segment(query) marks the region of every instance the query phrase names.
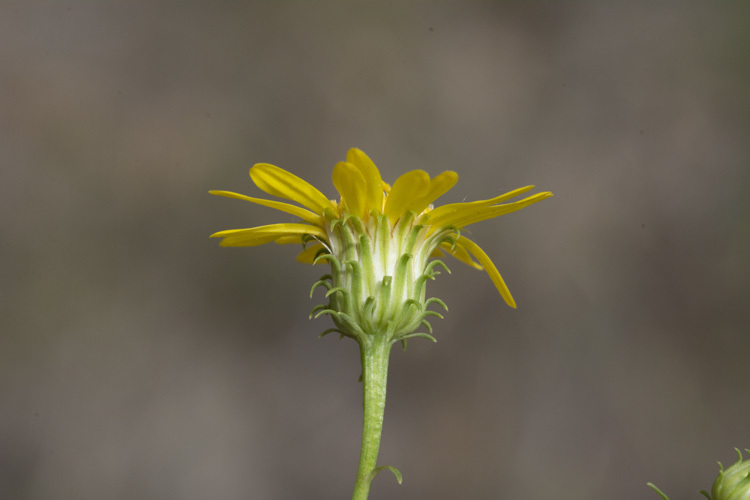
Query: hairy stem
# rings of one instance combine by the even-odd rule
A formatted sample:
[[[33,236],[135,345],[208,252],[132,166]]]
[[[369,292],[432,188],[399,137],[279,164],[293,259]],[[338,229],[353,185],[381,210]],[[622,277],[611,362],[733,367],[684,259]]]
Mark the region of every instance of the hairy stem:
[[[366,500],[368,496],[371,482],[377,465],[377,459],[380,443],[385,405],[388,362],[391,344],[386,335],[381,333],[372,336],[360,343],[362,370],[363,396],[364,410],[362,443],[358,470],[354,489],[353,500]]]

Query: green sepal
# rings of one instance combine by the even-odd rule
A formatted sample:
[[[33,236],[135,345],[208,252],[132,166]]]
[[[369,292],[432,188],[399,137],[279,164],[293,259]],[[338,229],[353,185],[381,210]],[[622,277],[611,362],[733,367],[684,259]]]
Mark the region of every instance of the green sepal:
[[[322,315],[327,314],[333,317],[337,321],[344,324],[342,325],[346,328],[340,328],[336,329],[341,335],[353,338],[362,337],[366,335],[355,321],[348,314],[332,309],[324,309],[317,312],[314,317],[315,320]]]
[[[386,326],[384,334],[386,339],[392,339],[394,336],[394,332],[397,325],[392,321],[387,321]]]
[[[410,312],[412,307],[415,307],[418,315],[421,315],[423,308],[422,303],[414,299],[407,299],[403,304],[399,312],[396,316],[395,320],[395,324],[400,325],[405,321]]]
[[[654,490],[663,500],[669,500],[669,499],[666,494],[665,494],[657,487],[652,483],[648,482],[647,485],[648,486]],[[710,496],[709,499],[710,500]]]
[[[699,492],[705,496],[708,500],[712,500],[710,494],[705,490],[700,490]]]
[[[335,328],[330,328],[320,333],[317,338],[320,339],[327,335],[328,334],[333,332],[337,332],[343,335],[345,335],[339,329]]]
[[[414,287],[412,293],[412,297],[416,299],[419,298],[424,297],[425,293],[426,282],[429,276],[425,275],[421,275],[415,282]]]
[[[444,319],[443,315],[435,311],[425,311],[424,316],[434,316],[439,318],[440,319]]]
[[[335,318],[339,321],[343,323],[346,328],[342,329],[342,331],[346,330],[347,331],[346,335],[355,338],[359,336],[363,338],[367,335],[360,327],[356,321],[352,317],[347,314],[342,312],[337,312]]]
[[[425,319],[422,319],[420,323],[421,324],[425,326],[431,334],[433,331],[431,324]]]
[[[370,238],[365,234],[361,234],[359,238],[359,249],[361,262],[366,263],[364,267],[364,275],[365,283],[368,289],[370,290],[375,281],[375,277],[372,266],[373,258]]]
[[[337,287],[329,288],[329,289],[326,293],[325,297],[329,297],[331,295],[335,293],[341,293],[346,296],[348,294],[348,290],[344,287],[339,286]]]
[[[432,274],[434,278],[439,272],[433,270],[435,266],[439,266],[443,268],[449,274],[451,274],[451,271],[443,261],[439,259],[435,259],[429,263],[425,268],[424,274]]]
[[[384,215],[379,215],[377,219],[375,240],[377,248],[376,252],[384,259],[388,249],[388,242],[390,238],[390,231],[391,233],[388,217]],[[383,265],[385,265],[385,261],[383,261]]]
[[[414,333],[405,335],[399,338],[400,341],[404,342],[407,340],[405,339],[414,338],[424,338],[433,342],[437,342],[437,339],[431,335],[426,333],[420,332],[416,333]]]
[[[327,248],[324,247],[317,251],[314,257],[314,260],[318,259],[321,255],[328,254],[330,253]]]
[[[408,246],[408,240],[409,236],[407,232],[411,230],[412,224],[414,220],[415,215],[414,211],[409,210],[402,214],[394,225],[391,231],[394,238],[402,242],[406,241]],[[404,238],[405,234],[407,239]]]
[[[393,283],[393,290],[398,294],[406,285],[407,272],[408,262],[412,259],[412,255],[408,253],[403,253],[400,257],[395,267]]]
[[[409,234],[406,244],[403,248],[406,253],[412,253],[416,242],[419,236],[419,234],[424,227],[423,225],[416,225],[412,227],[412,228]]]
[[[334,219],[330,221],[330,231],[333,232],[338,226],[343,225],[344,222],[340,219]]]
[[[361,298],[358,293],[363,289],[362,283],[363,277],[363,273],[361,264],[355,260],[350,260],[345,262],[345,265],[348,265],[351,269],[351,282],[349,286],[350,290],[357,294],[357,296],[351,298],[358,303],[361,302]]]
[[[312,241],[317,242],[315,243],[320,243],[320,241],[318,237],[308,234],[302,234],[301,236],[301,240],[303,248],[303,249]]]
[[[387,470],[391,471],[394,475],[399,485],[402,484],[402,480],[403,480],[401,472],[397,468],[393,466],[379,466],[374,469],[371,473],[368,479],[370,483],[382,470]]]
[[[313,284],[312,288],[311,288],[309,296],[312,298],[314,292],[319,286],[323,286],[327,289],[330,290],[332,286],[328,280],[325,276]]]
[[[442,231],[446,234],[454,234],[457,236],[455,237],[460,237],[461,229],[455,226],[451,225],[442,228]]]
[[[358,260],[357,241],[351,229],[344,224],[342,224],[339,229],[339,233],[343,239],[343,255],[339,256],[349,260]],[[346,218],[353,217],[350,213]]]
[[[358,227],[355,227],[356,231],[360,229],[364,230],[364,227],[362,226],[361,219],[356,215],[352,213],[345,213],[343,217],[343,218],[337,220],[341,223],[342,226],[348,224],[346,223],[350,220],[354,220],[358,222]],[[363,231],[359,231],[357,232],[361,232]]]
[[[391,276],[383,276],[382,283],[379,292],[379,303],[384,305],[389,303],[390,299],[391,291],[391,287],[393,280]],[[385,318],[383,318],[387,311],[387,307],[382,307],[379,312],[379,317],[377,321],[378,323]]]
[[[440,243],[449,243],[451,247],[451,250],[454,251],[456,247],[457,243],[456,239],[451,235],[449,235],[442,238],[441,237]]]
[[[423,273],[416,281],[417,288],[421,287],[425,283],[427,279],[434,280],[436,276],[440,274],[440,272],[434,270],[434,267],[438,266],[438,265],[445,269],[450,275],[451,273],[450,269],[447,266],[442,260],[436,259],[427,264]]]
[[[341,269],[339,261],[336,257],[329,253],[324,253],[317,256],[313,261],[313,265],[317,264],[320,261],[325,260],[329,260],[332,267],[336,273],[340,273],[340,269]]]
[[[425,273],[420,276],[419,277],[415,282],[415,290],[418,290],[421,294],[422,288],[423,290],[424,285],[428,279],[432,280],[436,279],[434,275]]]
[[[376,323],[374,316],[374,310],[376,303],[376,299],[372,296],[368,296],[363,305],[362,310],[360,316],[364,324],[364,327],[369,331],[374,331]]]
[[[406,351],[407,347],[407,340],[404,338],[400,338],[402,339],[399,339],[402,345],[402,350],[405,351]]]
[[[362,316],[367,319],[371,318],[373,311],[375,303],[375,298],[372,296],[368,296],[363,305],[362,310]]]
[[[444,301],[436,297],[432,297],[432,298],[427,299],[425,303],[425,308],[431,304],[432,303],[436,303],[442,307],[447,313],[448,309],[448,308]]]
[[[309,319],[313,319],[313,318],[316,313],[316,312],[320,311],[329,307],[329,304],[320,304],[315,306],[314,306],[309,315]],[[319,316],[315,316],[316,319]]]
[[[425,226],[419,225],[411,226],[416,216],[415,212],[410,210],[405,213],[400,219],[394,228],[394,233],[398,234],[397,238],[404,242],[404,235],[405,237],[405,244],[401,247],[403,252],[407,253],[411,253],[421,230]],[[407,229],[408,233],[404,234]]]
[[[352,220],[352,225],[354,228],[356,233],[363,235],[367,232],[367,230],[364,225],[361,218],[354,214],[348,214],[348,216],[343,220],[347,221]]]
[[[317,319],[319,317],[324,314],[328,314],[332,316],[337,317],[339,314],[339,312],[333,309],[322,309],[324,310],[319,310],[313,317],[313,319]],[[324,307],[328,307],[327,303]]]
[[[407,311],[408,311],[409,307],[413,305],[417,308],[417,310],[421,312],[423,310],[423,306],[422,303],[417,300],[413,299],[407,299],[403,304],[403,309]],[[428,302],[424,305],[429,304],[429,300]]]

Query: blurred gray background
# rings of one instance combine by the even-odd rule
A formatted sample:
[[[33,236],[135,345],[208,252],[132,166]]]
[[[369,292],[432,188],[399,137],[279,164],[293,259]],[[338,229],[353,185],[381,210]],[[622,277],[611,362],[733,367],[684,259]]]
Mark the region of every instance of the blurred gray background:
[[[315,339],[331,320],[308,320],[310,286],[323,272],[295,262],[296,247],[221,248],[207,236],[213,231],[293,220],[274,210],[207,195],[210,188],[261,196],[246,173],[255,162],[270,162],[304,177],[333,198],[330,170],[354,145],[368,152],[390,182],[407,169],[457,170],[461,181],[440,203],[488,198],[530,182],[557,196],[512,215],[472,226],[472,236],[498,264],[520,307],[506,308],[487,276],[457,262],[428,289],[451,307],[445,320],[434,322],[438,344],[413,341],[406,352],[394,348],[380,463],[398,466],[406,477],[400,487],[387,473],[375,479],[371,499],[657,499],[644,483],[654,481],[675,499],[699,497],[717,475],[716,461],[733,462],[733,447],[750,447],[748,376],[750,274],[750,5],[746,2],[404,2],[2,1],[0,13],[0,499],[337,499],[350,497],[359,453],[361,406],[357,346],[350,340]]]

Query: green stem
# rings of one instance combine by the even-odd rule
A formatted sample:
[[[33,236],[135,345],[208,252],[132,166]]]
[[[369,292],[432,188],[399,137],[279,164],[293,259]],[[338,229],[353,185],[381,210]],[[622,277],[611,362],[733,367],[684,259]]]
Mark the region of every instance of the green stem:
[[[362,444],[359,465],[352,500],[367,500],[371,483],[376,466],[381,437],[386,394],[388,364],[391,342],[384,333],[378,333],[360,342],[362,373],[364,412],[363,425]]]

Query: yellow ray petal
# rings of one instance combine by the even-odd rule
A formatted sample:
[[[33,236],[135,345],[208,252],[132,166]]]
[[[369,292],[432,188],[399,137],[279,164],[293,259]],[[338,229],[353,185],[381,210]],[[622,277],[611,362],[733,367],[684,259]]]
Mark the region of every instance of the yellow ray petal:
[[[430,187],[430,179],[428,174],[422,170],[413,170],[402,175],[395,181],[386,200],[384,213],[392,220],[398,219],[408,208],[411,203],[426,196]]]
[[[406,207],[406,210],[412,210],[419,214],[437,199],[451,189],[455,185],[458,180],[458,176],[457,172],[447,171],[438,175],[430,180],[428,192],[423,197],[415,200]]]
[[[365,214],[365,209],[367,185],[365,178],[356,166],[347,162],[339,162],[334,167],[332,177],[334,186],[340,194],[342,200],[346,205],[349,212],[363,218]]]
[[[503,215],[519,210],[537,202],[552,196],[552,192],[543,192],[531,196],[519,201],[506,204],[482,207],[470,206],[459,208],[450,213],[435,216],[432,210],[429,214],[430,216],[427,223],[438,227],[453,226],[461,228],[471,224]]]
[[[262,190],[271,195],[297,202],[318,214],[322,214],[325,208],[333,208],[332,204],[328,198],[312,185],[293,174],[273,165],[262,163],[253,166],[250,170],[250,175],[254,183]]]
[[[443,242],[440,246],[443,250],[451,255],[460,261],[474,268],[479,270],[483,270],[483,267],[473,260],[471,256],[464,246],[457,242],[455,246],[448,242]]]
[[[351,148],[347,154],[346,161],[356,166],[362,174],[366,182],[366,211],[374,209],[382,213],[383,209],[383,182],[378,169],[372,160],[362,151],[357,148]]]
[[[309,246],[304,250],[297,256],[297,261],[308,264],[313,264],[316,256],[318,252],[324,248],[322,244],[315,244],[310,246]],[[323,264],[327,263],[327,261],[321,258],[316,265]]]
[[[212,190],[208,193],[215,195],[244,200],[253,203],[272,208],[294,215],[312,224],[318,225],[322,225],[322,218],[318,215],[303,208],[281,202],[261,199],[251,197],[237,193],[219,190]]]
[[[289,235],[287,236],[281,236],[274,240],[275,243],[284,245],[285,244],[302,244],[302,237],[299,235]]]
[[[325,231],[319,227],[305,224],[285,223],[255,227],[253,228],[228,230],[217,232],[210,236],[223,238],[219,245],[224,246],[256,246],[268,243],[276,240],[281,237],[287,236],[309,234],[323,239],[327,238]]]
[[[432,219],[453,213],[457,210],[462,210],[471,207],[477,208],[494,205],[498,204],[529,191],[536,186],[531,185],[529,186],[522,187],[488,200],[479,200],[474,202],[464,203],[456,203],[444,205],[437,207],[430,212],[430,218]]]
[[[488,274],[506,303],[511,307],[516,308],[516,304],[507,286],[492,261],[487,255],[477,244],[465,237],[459,236],[457,243],[461,245],[476,258]]]

